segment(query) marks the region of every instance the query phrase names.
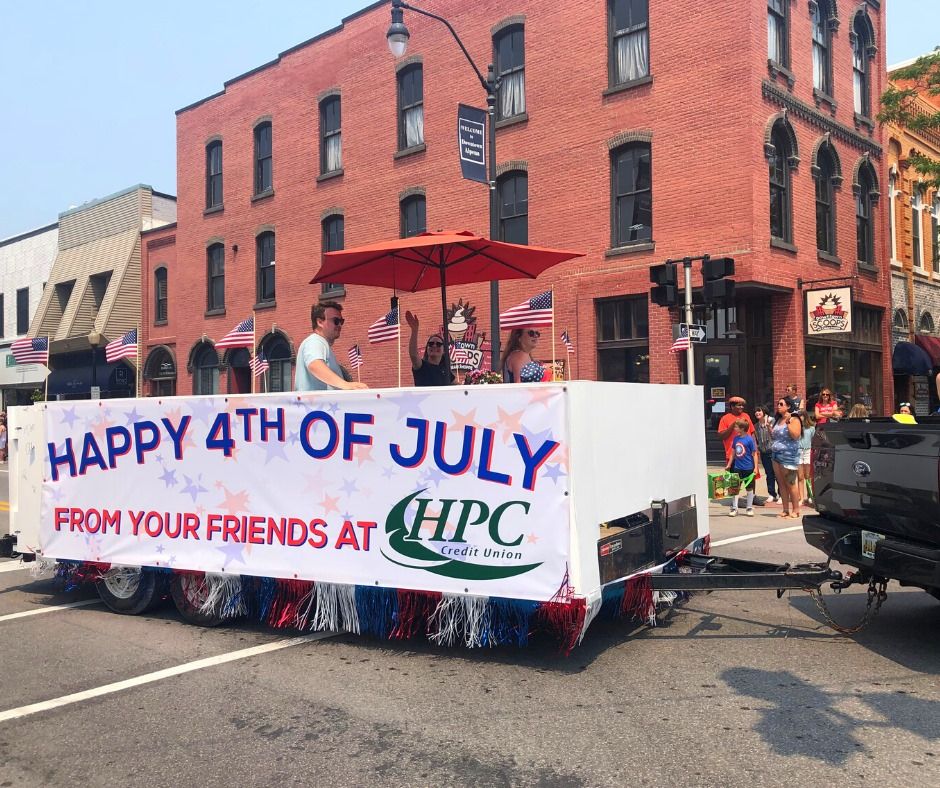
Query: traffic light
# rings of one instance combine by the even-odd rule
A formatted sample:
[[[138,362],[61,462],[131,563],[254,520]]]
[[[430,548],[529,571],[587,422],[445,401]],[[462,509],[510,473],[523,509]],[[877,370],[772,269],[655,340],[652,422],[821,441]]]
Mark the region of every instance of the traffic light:
[[[729,257],[713,258],[705,257],[702,262],[702,270],[704,286],[703,291],[704,300],[707,304],[725,307],[733,305],[735,290],[735,280],[725,278],[733,275],[735,271],[734,259]]]
[[[651,288],[650,295],[651,301],[659,306],[672,307],[678,305],[678,291],[677,266],[673,263],[667,263],[662,265],[654,266],[650,269],[650,281],[658,286]]]

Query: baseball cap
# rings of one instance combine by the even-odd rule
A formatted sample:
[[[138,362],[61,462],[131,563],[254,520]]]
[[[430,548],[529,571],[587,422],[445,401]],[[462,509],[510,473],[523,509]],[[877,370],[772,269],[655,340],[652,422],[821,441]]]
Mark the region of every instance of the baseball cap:
[[[743,398],[738,396],[734,396],[728,399],[728,405],[742,404],[742,405],[746,404],[746,400]]]

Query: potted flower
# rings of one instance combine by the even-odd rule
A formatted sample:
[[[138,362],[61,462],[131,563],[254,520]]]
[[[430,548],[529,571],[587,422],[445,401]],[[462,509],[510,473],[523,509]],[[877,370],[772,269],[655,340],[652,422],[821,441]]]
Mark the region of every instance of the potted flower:
[[[489,370],[476,369],[471,371],[465,376],[464,385],[486,385],[503,383],[503,379],[500,373]]]

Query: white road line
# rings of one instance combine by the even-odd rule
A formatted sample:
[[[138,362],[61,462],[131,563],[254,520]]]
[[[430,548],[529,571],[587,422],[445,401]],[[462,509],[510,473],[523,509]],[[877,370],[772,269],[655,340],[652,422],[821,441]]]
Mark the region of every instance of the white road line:
[[[41,607],[34,609],[10,614],[0,615],[0,622],[33,616],[73,608],[102,603],[100,599],[95,598],[57,605],[55,606]]]
[[[11,561],[9,562],[0,563],[0,573],[3,573],[29,569],[31,565],[18,561]]]
[[[169,668],[83,691],[36,703],[0,712],[0,723],[21,718],[45,711],[65,706],[187,673],[300,645],[334,636],[333,632],[324,632],[315,634],[287,639],[193,661]]]
[[[738,536],[721,540],[709,542],[711,547],[715,547],[772,535],[790,532],[797,530],[802,530],[802,525],[798,525],[789,527]]]

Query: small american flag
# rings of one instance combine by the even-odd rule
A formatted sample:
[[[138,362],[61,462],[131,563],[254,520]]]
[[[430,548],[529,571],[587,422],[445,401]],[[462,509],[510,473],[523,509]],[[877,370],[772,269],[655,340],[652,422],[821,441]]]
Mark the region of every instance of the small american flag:
[[[689,337],[680,337],[675,340],[670,348],[670,353],[675,353],[687,350],[690,344]]]
[[[254,344],[254,318],[252,316],[240,323],[220,340],[215,347],[219,349],[250,347]]]
[[[118,339],[107,344],[105,348],[106,358],[107,363],[112,363],[124,358],[136,357],[138,353],[138,338],[137,329],[135,328],[125,334]]]
[[[49,344],[48,337],[39,337],[35,338],[24,338],[15,340],[11,346],[11,351],[15,359],[17,364],[38,363],[48,365],[49,353]]]
[[[566,350],[569,355],[573,355],[575,351],[574,346],[570,338],[569,332],[566,330],[564,330],[561,335],[561,340],[565,346]]]
[[[386,341],[398,339],[400,330],[399,319],[399,309],[396,307],[368,327],[368,339],[371,344],[377,344]]]
[[[271,365],[262,352],[250,360],[249,366],[255,377],[259,376],[268,371]]]
[[[363,357],[359,345],[354,345],[348,349],[348,358],[351,369],[359,369],[363,364]]]
[[[527,301],[500,314],[500,329],[506,329],[528,327],[551,326],[553,315],[552,291],[545,291]]]

